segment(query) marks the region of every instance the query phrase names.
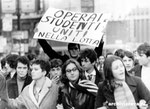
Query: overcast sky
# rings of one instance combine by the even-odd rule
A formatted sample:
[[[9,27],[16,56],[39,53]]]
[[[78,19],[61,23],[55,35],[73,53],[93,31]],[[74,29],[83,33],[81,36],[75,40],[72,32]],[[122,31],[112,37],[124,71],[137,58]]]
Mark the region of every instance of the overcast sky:
[[[96,3],[95,4],[97,8],[96,9],[97,12],[100,11],[115,13],[123,13],[121,14],[128,13],[130,10],[131,12],[131,9],[138,7],[142,7],[140,8],[146,7],[150,7],[150,0],[95,0]]]
[[[137,6],[142,8],[145,7],[150,7],[150,0],[94,0],[95,4],[95,12],[108,12],[116,14],[125,14],[129,12],[130,11],[132,11],[130,10],[137,7]],[[52,6],[56,8],[63,8],[63,9],[67,7],[68,6],[76,7],[75,11],[76,9],[76,11],[80,10],[80,1],[82,0],[46,0],[44,1],[48,1],[50,6]]]

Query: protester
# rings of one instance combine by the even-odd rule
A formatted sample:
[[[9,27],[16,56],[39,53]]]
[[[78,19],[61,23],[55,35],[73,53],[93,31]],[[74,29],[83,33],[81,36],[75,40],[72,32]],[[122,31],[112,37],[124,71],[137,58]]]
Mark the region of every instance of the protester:
[[[14,76],[12,77],[14,78],[12,78],[7,81],[7,85],[9,98],[15,98],[19,96],[19,95],[25,87],[26,86],[30,84],[32,80],[32,79],[29,75],[28,73],[29,69],[29,61],[27,57],[25,56],[19,56],[16,60],[16,65],[15,69],[16,67],[16,72]]]
[[[147,87],[150,91],[150,83],[149,85],[150,81],[150,72],[149,74],[150,68],[150,45],[147,43],[146,43],[139,45],[139,47],[137,49],[138,55],[138,59],[139,65],[137,65],[130,71],[135,72],[135,76],[137,76],[141,77],[141,78],[146,86],[147,86]]]
[[[137,50],[133,50],[134,60],[134,66],[139,65],[138,58],[139,57],[138,54]]]
[[[107,58],[114,55],[113,54],[112,52],[108,52],[108,54],[107,52],[105,57]]]
[[[86,48],[88,49],[83,50],[80,54],[81,64],[83,68],[85,71],[85,75],[87,79],[98,85],[98,83],[104,80],[104,77],[102,72],[99,72],[95,65],[97,59],[97,55],[95,51],[92,49]]]
[[[88,80],[85,80],[85,76],[83,74],[84,72],[82,68],[79,63],[76,60],[72,59],[68,59],[64,64],[62,68],[62,73],[63,73],[62,77],[62,81],[64,84],[65,85],[63,89],[62,90],[63,95],[62,98],[62,102],[64,109],[94,109],[95,99],[97,93],[97,89],[98,89],[96,85],[92,82]]]
[[[36,59],[36,55],[32,53],[29,53],[26,55],[30,62],[31,61],[32,61]]]
[[[98,57],[96,62],[96,66],[99,72],[103,72],[103,67],[105,59],[105,57],[106,56],[102,55]]]
[[[99,109],[136,109],[140,108],[141,109],[145,109],[150,108],[150,93],[149,91],[140,78],[135,76],[130,76],[126,70],[121,58],[116,56],[111,56],[105,60],[104,65],[105,80],[103,82],[99,83],[99,88],[98,93],[96,99],[96,108]],[[140,103],[143,102],[143,104]]]
[[[40,59],[37,59],[32,62],[32,67],[31,74],[33,81],[27,86],[24,89],[19,96],[15,99],[9,99],[9,106],[10,108],[25,109],[56,109],[57,102],[58,96],[58,86],[54,83],[47,77],[46,76],[49,71],[49,67],[50,67],[48,62],[44,60]]]
[[[59,59],[55,59],[57,58],[53,59],[50,61],[50,71],[48,75],[48,77],[53,81],[51,82],[55,82],[59,87],[59,92],[58,101],[57,104],[58,102],[57,109],[63,109],[62,104],[62,94],[61,90],[64,85],[63,84],[61,81],[62,75],[62,68],[63,62]]]
[[[121,58],[125,57],[124,56],[124,51],[126,50],[121,49],[117,49],[114,54],[115,55]]]
[[[72,58],[76,58],[76,60],[79,56],[80,49],[80,45],[79,44],[69,43],[68,46],[68,51],[70,54],[70,56],[69,56],[65,54],[66,55],[61,55],[59,54],[53,49],[52,48],[48,43],[46,40],[42,39],[38,39],[39,44],[40,44],[44,51],[49,57],[51,59],[57,58],[62,60],[64,62],[71,57]]]
[[[14,54],[10,54],[6,56],[6,65],[5,63],[6,73],[9,75],[6,76],[6,80],[10,79],[11,77],[12,79],[15,74],[16,72],[15,66],[16,68],[16,60],[18,57],[18,55]]]
[[[126,50],[120,49],[118,49],[115,53],[115,55],[121,57],[119,58],[123,58],[122,59],[127,71],[132,75],[135,75],[135,72],[131,71],[134,67],[134,62],[135,64],[134,60],[134,56],[132,52]]]
[[[6,80],[4,76],[0,73],[0,109],[7,109],[7,100],[8,102],[7,98],[8,98],[6,84]]]
[[[132,52],[128,51],[124,51],[124,55],[122,59],[123,59],[123,62],[126,68],[126,69],[131,75],[135,75],[135,72],[132,72],[131,69],[133,69],[134,65],[135,65],[134,56]]]
[[[54,60],[53,58],[50,62],[50,71],[48,75],[49,78],[57,83],[59,83],[62,75],[62,67],[63,63],[62,60],[54,58]]]
[[[6,66],[5,68],[6,61],[6,57],[3,57],[1,60],[1,71],[0,71],[4,76],[6,78],[8,74],[6,71]]]
[[[48,43],[46,40],[42,39],[38,39],[38,41],[44,51],[49,57],[51,59],[57,58],[62,60],[64,62],[70,58],[72,58],[78,60],[80,51],[80,45],[75,43],[68,43],[68,50],[69,56],[65,54],[66,55],[61,55],[59,54],[53,49],[52,48]],[[104,42],[103,43],[103,38],[102,38],[98,47],[95,48],[95,50],[98,56],[102,55],[103,46]]]

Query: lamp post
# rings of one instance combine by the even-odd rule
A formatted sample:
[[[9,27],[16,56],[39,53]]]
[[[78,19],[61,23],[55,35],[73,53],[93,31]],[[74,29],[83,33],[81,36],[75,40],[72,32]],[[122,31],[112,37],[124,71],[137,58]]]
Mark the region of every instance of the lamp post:
[[[17,14],[16,12],[17,16],[17,30],[20,31],[21,30],[20,25],[20,19],[21,15],[20,10],[20,0],[17,0]],[[21,38],[19,41],[19,50],[18,54],[21,55]]]
[[[20,10],[20,0],[17,0],[17,28],[18,26],[17,30],[20,30],[20,19],[21,15]]]

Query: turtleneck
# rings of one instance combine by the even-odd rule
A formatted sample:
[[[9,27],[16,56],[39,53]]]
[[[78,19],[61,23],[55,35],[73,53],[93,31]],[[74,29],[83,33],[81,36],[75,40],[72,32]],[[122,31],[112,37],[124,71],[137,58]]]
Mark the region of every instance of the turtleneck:
[[[17,80],[18,90],[19,95],[20,94],[24,85],[25,80],[26,76],[25,77],[21,77],[17,76]]]

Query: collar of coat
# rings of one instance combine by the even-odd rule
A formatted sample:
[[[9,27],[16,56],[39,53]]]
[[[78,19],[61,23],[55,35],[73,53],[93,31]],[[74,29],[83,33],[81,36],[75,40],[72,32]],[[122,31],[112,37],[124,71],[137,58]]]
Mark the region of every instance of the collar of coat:
[[[132,76],[128,75],[130,76],[126,76],[125,81],[128,85],[129,87],[132,92],[133,93],[134,93],[137,87],[137,82],[135,78],[138,78],[133,76]],[[105,84],[103,88],[104,93],[106,90],[106,92],[110,90],[106,87],[106,81]]]
[[[39,95],[39,99],[37,103],[37,99],[36,101],[33,91],[34,89],[35,81],[33,80],[29,86],[29,95],[31,99],[38,108],[39,106],[42,101],[42,100],[49,90],[52,85],[52,81],[47,77],[46,76],[46,80],[42,89]]]

